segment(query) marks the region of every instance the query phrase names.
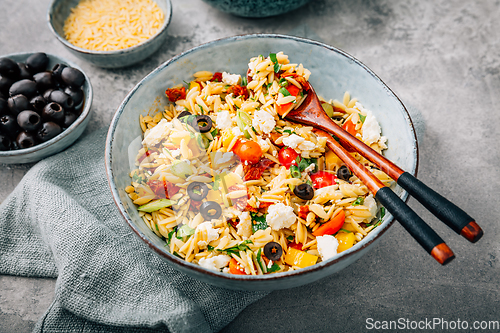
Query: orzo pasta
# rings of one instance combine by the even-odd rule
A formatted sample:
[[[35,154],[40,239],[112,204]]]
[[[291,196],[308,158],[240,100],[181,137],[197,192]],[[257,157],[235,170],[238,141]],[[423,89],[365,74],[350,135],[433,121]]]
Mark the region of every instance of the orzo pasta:
[[[379,224],[383,212],[365,186],[326,145],[326,140],[312,133],[312,128],[287,121],[284,116],[304,100],[304,91],[311,73],[301,64],[290,63],[286,54],[280,53],[250,58],[246,78],[236,74],[205,71],[194,73],[192,82],[169,88],[165,92],[171,103],[162,112],[140,117],[140,125],[145,135],[136,158],[136,168],[131,172],[132,182],[125,190],[136,205],[146,225],[160,237],[164,238],[170,252],[188,261],[210,269],[227,273],[258,275],[295,270],[316,264],[348,249],[361,240]],[[372,113],[345,92],[342,100],[323,101],[323,108],[335,122],[379,152],[387,148],[378,123]],[[390,178],[356,153],[351,153],[385,184],[393,182]]]

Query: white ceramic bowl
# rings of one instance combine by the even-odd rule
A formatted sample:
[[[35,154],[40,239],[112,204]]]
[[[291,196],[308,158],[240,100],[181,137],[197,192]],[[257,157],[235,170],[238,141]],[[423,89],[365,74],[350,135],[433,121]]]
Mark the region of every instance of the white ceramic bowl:
[[[29,148],[5,151],[0,151],[0,163],[11,164],[32,163],[59,152],[71,145],[74,141],[78,139],[85,129],[90,119],[90,114],[93,96],[92,88],[89,77],[85,73],[79,66],[58,56],[46,53],[49,59],[49,63],[46,69],[52,69],[56,64],[61,63],[79,70],[85,75],[85,82],[82,88],[84,93],[83,107],[79,116],[67,129],[55,137],[45,142]],[[6,57],[18,62],[24,62],[33,53],[18,53],[0,56],[0,58]]]
[[[79,0],[53,0],[48,10],[47,17],[49,27],[58,40],[74,54],[78,57],[91,63],[96,66],[106,68],[116,68],[128,66],[138,62],[150,56],[163,45],[167,36],[167,28],[170,22],[172,12],[172,8],[170,0],[152,0],[162,9],[165,19],[160,31],[154,36],[147,40],[134,46],[125,49],[113,51],[92,51],[75,46],[66,40],[63,29],[65,20],[69,16],[71,9],[78,5]]]
[[[164,93],[165,89],[185,81],[190,81],[193,73],[200,70],[217,71],[245,74],[249,58],[256,55],[282,51],[295,63],[301,63],[312,72],[310,81],[319,95],[329,98],[341,99],[346,90],[359,99],[365,107],[373,111],[380,123],[384,134],[388,139],[389,148],[385,155],[407,172],[415,174],[418,160],[416,136],[408,112],[395,94],[369,69],[353,57],[338,49],[318,42],[294,37],[279,35],[262,35],[258,34],[233,37],[214,41],[189,50],[167,61],[152,72],[136,85],[120,105],[113,119],[108,133],[106,149],[106,170],[113,197],[126,222],[138,236],[155,252],[168,263],[180,271],[200,280],[226,288],[246,290],[272,290],[289,288],[309,283],[339,271],[369,252],[393,222],[393,217],[387,213],[381,225],[353,247],[328,260],[301,270],[260,276],[233,275],[215,272],[185,261],[169,253],[163,240],[154,234],[145,224],[139,216],[136,208],[123,189],[130,184],[130,166],[129,157],[133,161],[140,142],[141,131],[138,120],[140,114],[145,115],[158,97],[162,103],[167,103]],[[407,193],[396,185],[395,190],[402,199],[407,199]]]

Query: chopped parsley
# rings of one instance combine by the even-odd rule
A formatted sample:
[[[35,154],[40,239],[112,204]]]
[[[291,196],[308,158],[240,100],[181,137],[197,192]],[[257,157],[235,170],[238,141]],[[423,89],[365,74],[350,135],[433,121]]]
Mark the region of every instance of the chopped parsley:
[[[283,94],[284,97],[291,96],[290,92],[289,92],[286,88],[282,87],[279,90],[279,92]]]
[[[218,134],[218,129],[215,129],[210,132],[210,133],[212,136],[213,137],[217,136]]]
[[[279,86],[282,87],[287,87],[289,84],[288,80],[287,80],[284,78],[280,78],[279,82]]]
[[[250,240],[248,239],[235,246],[221,250],[222,249],[218,249],[218,251],[222,252],[226,252],[227,254],[231,254],[233,253],[239,256],[239,251],[245,251],[248,249],[250,249],[247,244],[252,244],[254,243]]]
[[[352,207],[353,206],[363,205],[364,203],[364,197],[359,197],[352,203]]]
[[[254,233],[259,230],[263,230],[267,229],[268,225],[266,221],[266,215],[259,216],[255,213],[251,213],[252,223],[252,232]]]
[[[175,233],[174,229],[173,231],[170,231],[167,236],[168,236],[166,240],[167,246],[169,246],[171,242],[171,240],[173,236]]]
[[[302,172],[313,163],[315,164],[315,168],[314,168],[313,172],[316,172],[317,170],[317,160],[316,158],[306,159],[308,158],[303,158],[300,156],[299,155],[296,159],[296,163],[301,173]]]
[[[274,262],[272,266],[267,271],[267,273],[272,273],[280,270],[281,269],[279,265],[275,262]]]

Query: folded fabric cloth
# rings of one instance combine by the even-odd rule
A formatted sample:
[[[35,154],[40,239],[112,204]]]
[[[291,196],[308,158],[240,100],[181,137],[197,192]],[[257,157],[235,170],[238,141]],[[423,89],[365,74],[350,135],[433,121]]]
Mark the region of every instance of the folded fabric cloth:
[[[106,131],[101,130],[85,136],[67,150],[38,163],[28,172],[17,187],[0,206],[0,274],[18,275],[36,277],[57,277],[54,303],[36,325],[34,332],[164,332],[167,327],[170,332],[210,332],[220,330],[248,305],[266,295],[266,292],[245,292],[222,289],[193,279],[169,266],[134,235],[115,207],[107,182],[104,169],[104,151]]]

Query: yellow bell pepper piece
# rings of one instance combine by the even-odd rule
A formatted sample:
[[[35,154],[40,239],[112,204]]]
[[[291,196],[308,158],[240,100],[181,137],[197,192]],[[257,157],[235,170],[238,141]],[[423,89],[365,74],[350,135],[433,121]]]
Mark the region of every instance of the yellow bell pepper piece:
[[[354,245],[355,238],[354,233],[339,232],[335,237],[336,237],[339,243],[339,245],[337,249],[337,253],[339,253],[346,250],[350,248]]]
[[[287,254],[286,254],[284,259],[286,264],[290,265],[291,266],[296,266],[302,268],[304,268],[316,264],[318,257],[314,255],[306,253],[306,252],[289,247],[288,250]]]
[[[234,137],[234,135],[231,128],[227,128],[222,131],[222,134],[223,146],[227,149],[229,146]]]
[[[325,159],[326,169],[329,170],[333,170],[336,168],[334,167],[339,167],[343,164],[342,160],[333,152],[334,151],[328,150],[325,155]]]

